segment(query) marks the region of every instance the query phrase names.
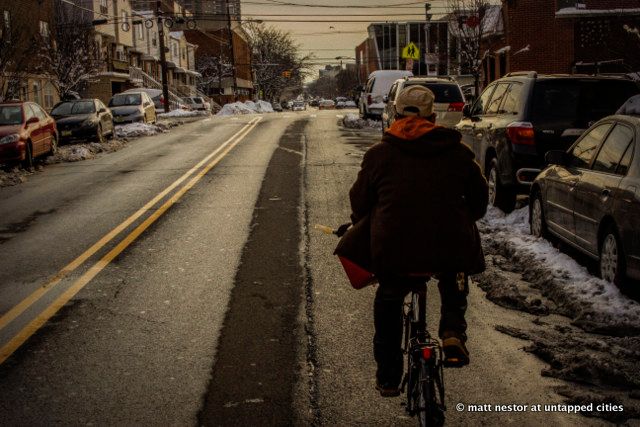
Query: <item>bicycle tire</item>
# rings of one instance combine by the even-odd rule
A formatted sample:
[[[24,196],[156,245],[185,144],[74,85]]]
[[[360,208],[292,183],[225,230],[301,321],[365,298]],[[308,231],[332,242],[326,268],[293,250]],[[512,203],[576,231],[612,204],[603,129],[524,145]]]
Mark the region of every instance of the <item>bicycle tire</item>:
[[[440,393],[439,386],[439,382],[437,379],[436,368],[432,365],[425,363],[421,363],[420,372],[418,380],[418,394],[417,398],[418,410],[417,415],[419,427],[439,427],[443,426],[445,420],[442,402],[439,402]]]

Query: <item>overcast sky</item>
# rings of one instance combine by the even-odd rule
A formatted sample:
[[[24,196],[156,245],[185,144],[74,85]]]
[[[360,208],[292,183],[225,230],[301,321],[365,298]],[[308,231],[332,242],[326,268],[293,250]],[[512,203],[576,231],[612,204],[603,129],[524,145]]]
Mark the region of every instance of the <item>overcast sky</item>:
[[[242,0],[242,19],[262,19],[265,23],[290,32],[295,40],[299,43],[303,54],[313,53],[316,59],[317,68],[322,68],[327,64],[339,64],[338,56],[354,58],[356,46],[363,42],[367,36],[367,28],[370,22],[399,21],[425,21],[425,1],[404,0]],[[446,0],[431,0],[432,12],[435,15],[445,12]],[[317,6],[293,6],[292,4]],[[356,62],[352,59],[342,62]],[[365,21],[363,22],[347,22],[349,21]],[[292,5],[276,4],[287,3]],[[395,4],[399,7],[390,7]]]

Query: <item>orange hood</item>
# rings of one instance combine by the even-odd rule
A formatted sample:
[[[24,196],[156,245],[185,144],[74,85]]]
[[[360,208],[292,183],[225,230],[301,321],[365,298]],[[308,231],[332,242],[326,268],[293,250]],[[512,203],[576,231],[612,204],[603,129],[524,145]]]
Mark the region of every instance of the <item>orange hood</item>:
[[[406,140],[414,140],[428,133],[437,128],[441,128],[441,126],[436,125],[424,118],[416,116],[410,116],[395,121],[385,132],[398,138]]]

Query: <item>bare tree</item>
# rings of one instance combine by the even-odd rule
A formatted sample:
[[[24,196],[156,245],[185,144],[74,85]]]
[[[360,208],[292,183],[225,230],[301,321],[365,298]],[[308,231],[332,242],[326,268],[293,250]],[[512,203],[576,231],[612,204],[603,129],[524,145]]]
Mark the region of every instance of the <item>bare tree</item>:
[[[308,62],[311,56],[300,56],[299,47],[293,40],[290,33],[257,23],[250,23],[247,27],[250,38],[250,47],[253,54],[252,64],[258,85],[266,99],[278,99],[287,88],[296,88],[294,92],[302,92],[302,83],[309,71]]]
[[[482,44],[486,29],[485,15],[489,7],[487,0],[447,0],[447,6],[449,13],[449,31],[451,36],[458,41],[460,60],[460,74],[472,74],[474,77],[476,93],[478,93],[480,72],[483,57],[482,50]]]
[[[222,88],[221,83],[223,78],[233,76],[233,72],[231,62],[227,56],[223,54],[218,56],[214,55],[203,55],[196,57],[195,69],[202,75],[198,82],[198,89],[205,93],[210,94],[213,87]]]
[[[92,25],[84,20],[77,10],[58,0],[55,5],[56,23],[52,34],[55,44],[44,38],[41,45],[41,57],[44,70],[51,78],[51,82],[62,99],[72,93],[82,92],[102,69],[103,63],[100,58],[100,49],[94,38],[94,33]]]
[[[33,46],[37,46],[36,35],[33,30],[33,23],[29,19],[28,3],[16,2],[2,12],[0,26],[0,100],[18,98],[21,84],[30,70],[33,60],[33,56],[38,50]]]

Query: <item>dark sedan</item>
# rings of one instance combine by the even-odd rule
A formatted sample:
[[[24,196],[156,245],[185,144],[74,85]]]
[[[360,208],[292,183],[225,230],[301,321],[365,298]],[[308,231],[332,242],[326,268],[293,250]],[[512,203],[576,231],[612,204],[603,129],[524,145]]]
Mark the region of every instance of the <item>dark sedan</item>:
[[[105,138],[113,136],[114,132],[113,116],[110,110],[98,99],[82,99],[59,102],[52,110],[51,115],[56,121],[57,126],[61,141],[64,140],[89,140],[94,139],[102,143]]]
[[[617,115],[607,117],[597,122],[584,133],[567,151],[549,151],[546,156],[547,163],[552,165],[542,171],[535,180],[531,190],[530,219],[531,233],[537,236],[554,236],[583,252],[599,262],[599,271],[602,278],[617,285],[625,283],[625,277],[640,279],[640,156],[635,155],[635,150],[640,148],[640,117]]]

